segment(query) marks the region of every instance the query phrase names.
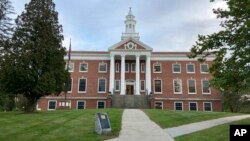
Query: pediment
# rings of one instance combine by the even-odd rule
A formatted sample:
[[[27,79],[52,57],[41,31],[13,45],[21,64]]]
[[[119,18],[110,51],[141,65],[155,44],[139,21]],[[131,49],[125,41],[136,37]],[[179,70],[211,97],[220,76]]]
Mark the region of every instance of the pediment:
[[[138,40],[134,39],[126,39],[128,40],[123,40],[119,42],[116,44],[115,44],[109,48],[109,51],[114,50],[139,50],[144,51],[142,50],[147,51],[152,51],[153,49],[144,43]]]

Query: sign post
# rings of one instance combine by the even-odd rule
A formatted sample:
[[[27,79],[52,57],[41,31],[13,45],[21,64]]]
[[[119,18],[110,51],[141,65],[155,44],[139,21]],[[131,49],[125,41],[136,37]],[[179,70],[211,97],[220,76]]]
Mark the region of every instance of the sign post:
[[[108,115],[106,114],[108,113],[98,113],[96,114],[95,129],[98,134],[104,134],[108,135],[106,134],[111,134],[111,127]]]

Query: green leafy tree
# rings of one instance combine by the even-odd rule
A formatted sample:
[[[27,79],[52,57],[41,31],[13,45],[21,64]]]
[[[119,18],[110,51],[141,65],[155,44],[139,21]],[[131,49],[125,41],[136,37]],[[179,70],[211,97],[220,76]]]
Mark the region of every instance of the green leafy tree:
[[[14,14],[14,10],[12,6],[10,1],[8,0],[0,0],[0,40],[2,44],[3,42],[3,41],[9,38],[11,34],[13,28],[12,26],[12,22],[11,24],[12,19],[9,16],[12,14]]]
[[[7,51],[0,69],[0,83],[3,90],[8,93],[23,95],[27,100],[23,110],[26,112],[33,112],[38,99],[44,96],[52,94],[56,95],[60,93],[64,90],[65,84],[69,75],[65,68],[64,56],[66,55],[65,49],[62,45],[63,36],[62,33],[62,26],[58,22],[58,14],[55,10],[55,5],[52,0],[32,0],[27,4],[25,6],[25,10],[22,14],[18,16],[15,22],[16,24],[16,28],[13,34],[12,41],[6,48]]]
[[[250,82],[250,0],[225,0],[228,6],[227,10],[219,8],[214,10],[214,12],[218,18],[222,20],[221,24],[222,30],[216,33],[209,35],[199,35],[198,40],[195,45],[191,48],[191,54],[188,56],[191,58],[198,58],[198,60],[203,61],[205,60],[207,56],[214,55],[215,57],[213,65],[210,70],[214,77],[210,82],[211,85],[221,90],[222,90],[224,98],[226,104],[232,112],[237,112],[239,108],[239,102],[242,94],[247,94],[249,90]]]

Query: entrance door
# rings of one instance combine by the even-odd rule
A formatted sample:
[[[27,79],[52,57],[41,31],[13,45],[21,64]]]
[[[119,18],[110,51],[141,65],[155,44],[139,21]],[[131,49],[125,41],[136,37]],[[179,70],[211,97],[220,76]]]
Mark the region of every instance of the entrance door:
[[[134,85],[126,85],[126,94],[129,95],[133,95],[134,93]]]

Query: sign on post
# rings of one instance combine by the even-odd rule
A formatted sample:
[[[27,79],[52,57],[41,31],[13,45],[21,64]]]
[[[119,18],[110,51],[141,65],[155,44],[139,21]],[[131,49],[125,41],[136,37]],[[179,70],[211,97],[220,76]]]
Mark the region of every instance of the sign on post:
[[[108,113],[98,113],[96,114],[95,129],[98,134],[110,134],[111,132],[111,127],[108,115],[106,114]]]

